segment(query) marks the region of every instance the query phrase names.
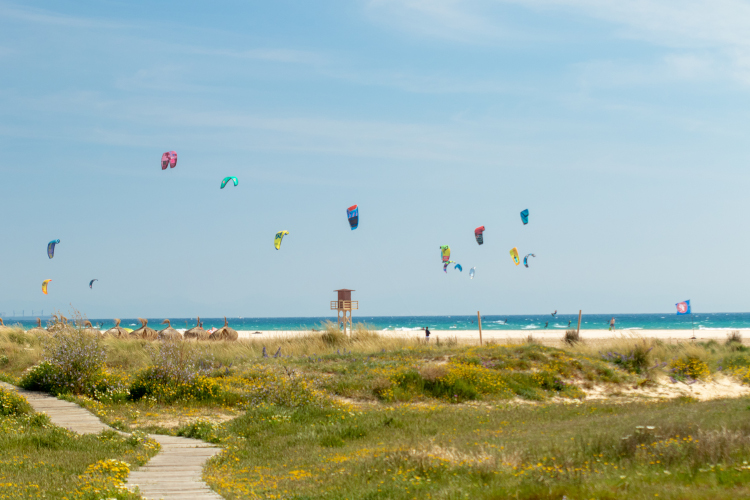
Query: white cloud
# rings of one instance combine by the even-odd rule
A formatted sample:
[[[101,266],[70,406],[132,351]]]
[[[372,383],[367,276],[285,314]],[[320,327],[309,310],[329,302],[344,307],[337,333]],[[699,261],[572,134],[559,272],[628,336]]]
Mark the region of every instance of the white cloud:
[[[655,43],[676,47],[750,47],[750,3],[739,0],[549,0],[493,0],[508,3],[517,3],[522,6],[549,9],[574,10],[584,15],[600,19],[626,28],[622,35],[648,40]]]
[[[650,61],[638,63],[646,72],[629,67],[618,73],[627,73],[627,79],[648,79],[648,74],[669,72],[669,78],[691,79],[720,78],[750,83],[750,3],[745,0],[473,0],[462,2],[455,0],[369,0],[367,7],[369,14],[376,19],[389,22],[404,30],[418,35],[442,38],[463,42],[498,42],[501,34],[508,35],[511,31],[505,25],[498,7],[511,6],[547,14],[556,13],[592,18],[602,21],[611,26],[610,36],[614,38],[638,40],[675,52],[657,56]],[[522,36],[532,37],[534,32],[529,30]],[[608,61],[603,64],[619,65],[618,61]],[[538,33],[540,39],[551,35]]]

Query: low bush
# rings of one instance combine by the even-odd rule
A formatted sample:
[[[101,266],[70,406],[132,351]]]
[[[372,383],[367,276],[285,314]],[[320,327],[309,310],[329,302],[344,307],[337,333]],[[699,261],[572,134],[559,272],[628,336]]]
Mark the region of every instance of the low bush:
[[[46,337],[42,341],[44,356],[44,361],[27,372],[21,381],[21,386],[27,389],[49,392],[56,395],[66,393],[93,395],[95,391],[95,386],[102,378],[106,356],[106,350],[100,338],[77,329],[70,329],[55,335]]]
[[[32,412],[32,409],[26,399],[14,392],[5,390],[0,387],[0,416],[15,416],[28,414]]]
[[[178,340],[167,339],[159,343],[152,353],[153,365],[139,372],[130,386],[128,392],[130,399],[137,400],[146,397],[150,397],[162,403],[169,403],[179,400],[195,400],[200,401],[221,400],[223,391],[216,380],[207,376],[212,367],[212,363],[204,358],[208,357],[196,345]]]
[[[165,377],[164,372],[156,367],[150,367],[138,373],[129,388],[128,393],[130,399],[137,400],[147,397],[154,398],[157,402],[169,404],[178,400],[213,401],[221,401],[223,393],[221,387],[214,379],[201,375],[195,376],[185,381]]]
[[[607,352],[602,356],[605,361],[612,363],[631,373],[641,374],[647,371],[650,364],[650,355],[652,348],[644,342],[638,342],[627,354],[623,354],[616,352]]]
[[[189,424],[179,427],[176,433],[177,436],[198,439],[208,442],[214,443],[218,443],[220,440],[217,434],[217,425],[207,419],[201,418]]]
[[[673,360],[668,364],[673,374],[679,377],[687,377],[695,379],[706,378],[711,374],[708,366],[705,362],[694,356],[685,356],[685,357]]]

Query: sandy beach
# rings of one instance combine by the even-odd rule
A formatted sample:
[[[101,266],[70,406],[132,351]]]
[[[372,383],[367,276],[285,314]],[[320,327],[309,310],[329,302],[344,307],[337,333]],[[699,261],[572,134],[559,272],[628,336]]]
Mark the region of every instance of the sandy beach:
[[[726,340],[728,334],[733,331],[739,331],[743,337],[750,340],[750,329],[731,329],[657,330],[625,329],[612,332],[606,329],[597,329],[593,330],[581,330],[580,334],[582,341],[590,341],[598,343],[621,339],[658,339],[667,342],[674,342],[691,341],[694,335],[696,341],[706,341],[711,340],[722,341]],[[559,330],[526,329],[528,330],[483,330],[482,335],[483,342],[491,341],[499,343],[517,343],[526,340],[530,334],[537,341],[547,344],[555,344],[561,342],[566,331]],[[461,330],[431,330],[431,340],[441,339],[445,340],[454,338],[463,343],[474,343],[479,341],[479,330]],[[243,330],[238,332],[240,339],[248,339],[282,337],[294,337],[321,333],[312,331],[249,331]],[[425,337],[422,330],[378,330],[379,335],[404,338]]]

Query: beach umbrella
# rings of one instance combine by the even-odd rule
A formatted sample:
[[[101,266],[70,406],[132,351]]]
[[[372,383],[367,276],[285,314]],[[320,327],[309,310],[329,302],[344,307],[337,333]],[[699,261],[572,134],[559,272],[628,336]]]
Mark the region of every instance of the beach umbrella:
[[[106,336],[110,336],[116,338],[127,338],[130,336],[127,330],[119,326],[121,321],[121,320],[116,318],[115,320],[114,318],[115,326],[103,333]]]
[[[130,336],[146,340],[157,340],[158,336],[158,332],[155,330],[147,326],[148,320],[141,318],[137,318],[141,323],[141,327],[131,332]]]
[[[46,334],[51,332],[46,329],[42,328],[41,323],[41,319],[37,317],[37,326],[36,326],[31,329],[27,331],[27,333],[32,334],[39,334],[41,333]]]
[[[238,335],[237,331],[228,326],[228,323],[226,317],[224,317],[225,321],[225,325],[214,332],[210,335],[209,340],[224,340],[235,341],[238,339]]]
[[[89,320],[85,320],[83,324],[82,332],[98,336],[102,336],[102,332],[97,328],[94,328],[92,324]]]
[[[167,325],[167,327],[163,329],[158,332],[158,340],[181,340],[182,336],[179,332],[171,327],[171,323],[169,319],[165,319],[162,323]]]
[[[210,334],[202,328],[202,324],[198,316],[196,326],[186,331],[183,336],[186,339],[207,340]]]

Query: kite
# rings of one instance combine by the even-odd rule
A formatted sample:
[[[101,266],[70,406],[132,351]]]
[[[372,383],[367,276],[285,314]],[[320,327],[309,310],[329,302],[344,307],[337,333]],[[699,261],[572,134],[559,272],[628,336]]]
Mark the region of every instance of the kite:
[[[47,291],[48,283],[52,281],[51,279],[46,279],[48,280],[44,280],[42,284],[42,290],[45,295],[47,295]]]
[[[288,233],[290,232],[284,230],[276,233],[274,243],[275,249],[279,251],[283,236],[290,234]]]
[[[442,258],[442,262],[445,263],[449,262],[450,256],[450,247],[447,245],[442,245],[444,246],[440,246]]]
[[[55,240],[53,240],[49,242],[47,248],[47,253],[50,260],[54,257],[55,245],[60,243],[59,239]]]
[[[161,169],[165,171],[168,167],[175,168],[177,161],[177,153],[174,151],[170,151],[162,154],[161,161]]]
[[[355,204],[347,209],[347,214],[348,220],[352,230],[357,229],[358,225],[358,206]]]
[[[455,262],[453,261],[446,261],[443,266],[445,274],[446,272],[447,274],[447,269],[449,265],[450,264]]]
[[[528,209],[524,209],[520,214],[522,221],[524,225],[528,224],[529,211]]]
[[[475,274],[475,267],[473,267],[470,269],[469,276],[470,274],[470,279],[474,279],[473,278]]]
[[[89,286],[91,290],[92,288],[93,282],[98,281],[98,279],[95,279],[91,280]]]
[[[221,183],[221,189],[225,189],[223,188],[231,181],[233,182],[234,186],[238,186],[238,181],[237,177],[229,176],[223,179]]]
[[[462,266],[460,264],[456,264],[454,267],[454,269],[458,269],[460,273],[461,271],[462,273]]]
[[[510,250],[510,255],[511,255],[516,266],[520,265],[520,260],[517,248],[515,247]]]
[[[479,245],[483,245],[483,233],[485,229],[485,226],[481,226],[476,228],[474,232],[476,240]]]
[[[535,254],[531,253],[525,256],[523,260],[524,265],[527,269],[529,267],[528,262],[528,258],[531,257],[535,257]]]

